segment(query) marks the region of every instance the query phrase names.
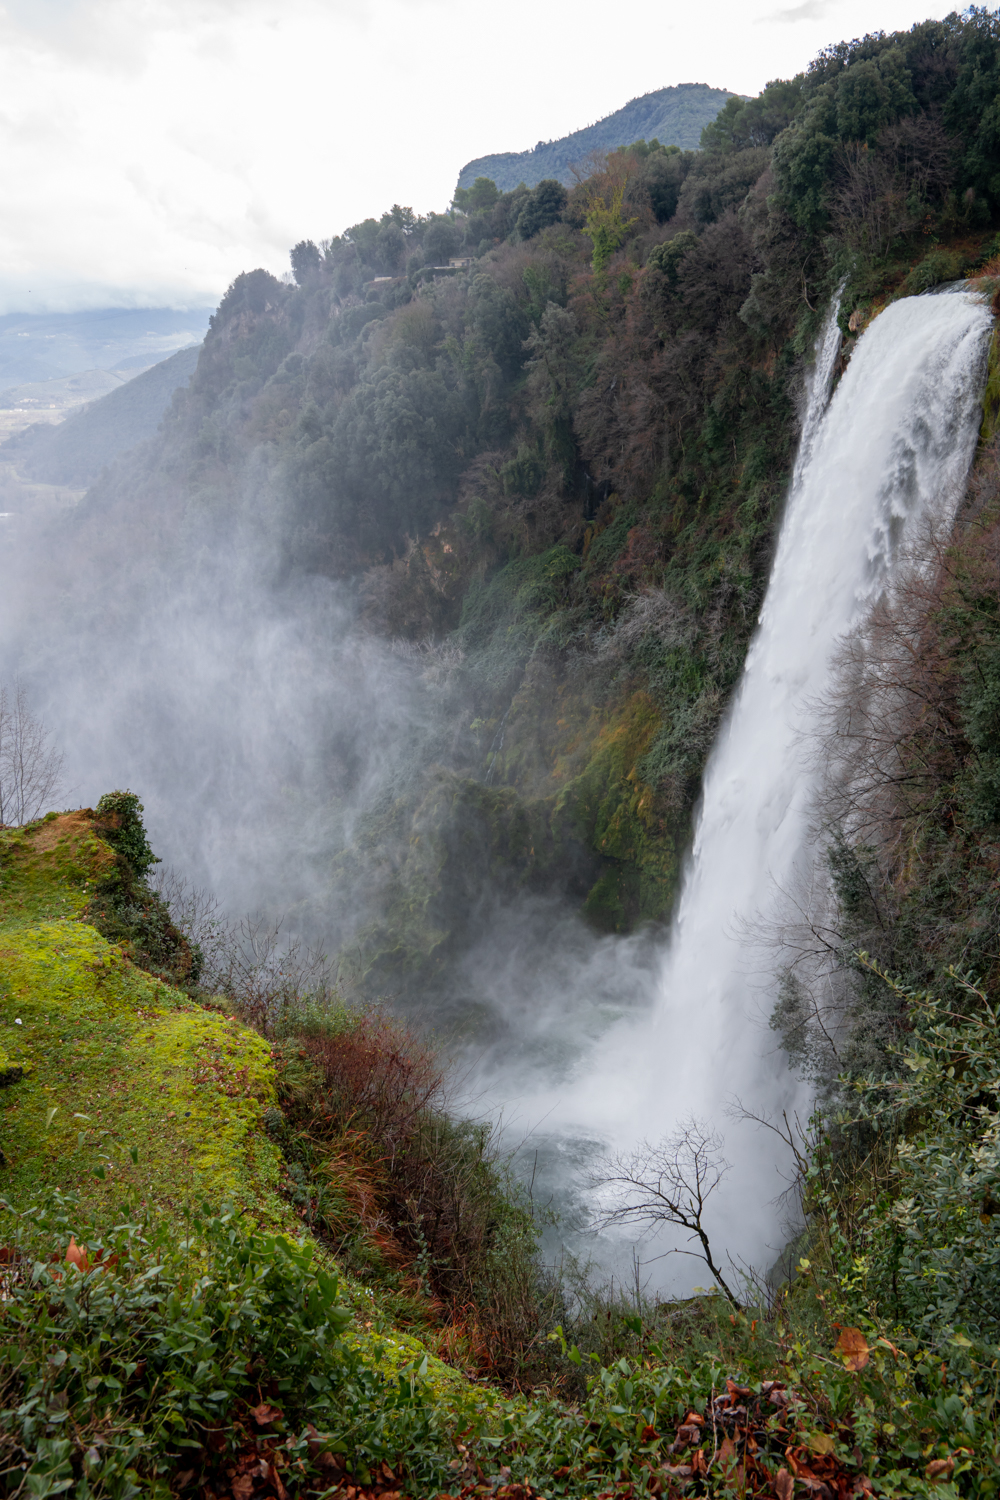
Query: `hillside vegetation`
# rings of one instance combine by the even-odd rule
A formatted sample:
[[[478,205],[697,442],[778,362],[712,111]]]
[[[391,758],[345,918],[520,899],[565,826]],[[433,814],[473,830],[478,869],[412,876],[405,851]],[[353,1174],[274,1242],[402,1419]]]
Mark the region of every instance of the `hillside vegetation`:
[[[153,964],[142,939],[170,922],[142,875],[152,859],[134,795],[113,793],[94,810],[52,815],[1,836],[0,1023],[3,1029],[0,1371],[0,1488],[5,1495],[214,1496],[474,1497],[749,1494],[995,1494],[991,1383],[996,1299],[976,1327],[918,1289],[891,1208],[861,1216],[870,1247],[862,1265],[846,1240],[844,1181],[833,1174],[829,1147],[819,1143],[803,1182],[819,1233],[816,1265],[803,1258],[795,1287],[746,1310],[711,1295],[678,1306],[612,1302],[578,1309],[568,1342],[534,1256],[530,1215],[478,1138],[435,1110],[432,1060],[392,1022],[287,993],[262,1033],[246,1025],[246,994],[212,995],[192,981],[201,959],[175,930]],[[978,1022],[961,1035],[928,998],[912,997],[918,1023],[911,1049],[915,1078],[901,1109],[953,1113],[957,1088],[946,1060],[956,1041],[970,1055],[976,1086],[995,1076],[995,1037]],[[947,1176],[932,1168],[952,1143],[939,1133],[928,1179],[920,1138],[900,1170],[914,1253],[925,1251],[924,1222],[960,1207]],[[878,1275],[905,1273],[916,1337],[878,1305]],[[988,1278],[990,1262],[968,1233],[947,1242],[949,1272]],[[528,1357],[546,1382],[528,1398],[500,1386]],[[518,1364],[497,1361],[519,1295]],[[110,920],[131,930],[124,942],[101,935]]]
[[[600,933],[625,933],[668,920],[709,747],[739,674],[766,584],[811,350],[834,289],[842,285],[843,360],[887,303],[961,278],[1000,310],[1000,20],[974,11],[827,48],[805,74],[726,104],[694,153],[644,139],[607,153],[571,192],[555,179],[510,191],[476,180],[458,210],[421,220],[398,204],[325,243],[294,246],[292,285],[257,269],[239,276],[219,305],[189,386],[176,392],[159,434],[101,477],[45,558],[56,592],[27,607],[26,634],[38,650],[51,597],[84,640],[123,639],[147,609],[193,576],[232,599],[204,560],[235,536],[286,599],[333,579],[351,594],[368,637],[420,662],[446,709],[405,740],[402,769],[348,820],[345,840],[293,852],[321,863],[324,886],[295,915],[324,938],[349,901],[359,917],[322,972],[252,964],[245,948],[222,956],[148,885],[154,859],[132,794],[1,833],[0,1015],[3,1019],[3,1444],[6,1494],[270,1496],[761,1496],[995,1496],[999,1490],[1000,1136],[996,998],[1000,719],[997,591],[1000,369],[993,335],[979,449],[954,535],[928,539],[918,569],[844,649],[823,815],[835,904],[810,967],[786,974],[772,1025],[819,1100],[813,1121],[785,1123],[799,1220],[780,1270],[670,1304],[544,1270],[535,1211],[485,1128],[448,1113],[444,1061],[399,1018],[421,996],[446,994],[494,899],[559,899]],[[328,817],[356,768],[336,724],[315,752],[330,782]]]
[[[480,175],[492,180],[501,191],[510,191],[522,183],[531,188],[549,177],[569,186],[574,182],[572,167],[584,169],[592,152],[609,152],[643,138],[689,150],[698,148],[702,129],[712,122],[731,96],[730,92],[701,84],[683,84],[649,92],[628,102],[625,106],[591,125],[553,141],[539,142],[531,151],[496,153],[472,160],[460,170],[458,189],[470,189]]]
[[[330,900],[313,914],[318,931],[346,893],[366,892],[363,926],[353,931],[342,977],[369,994],[421,990],[463,951],[487,892],[562,891],[599,931],[622,933],[669,916],[706,756],[759,611],[796,438],[796,404],[823,310],[842,279],[845,346],[889,297],[915,293],[986,265],[997,248],[990,92],[997,75],[995,21],[981,13],[828,49],[804,75],[725,106],[697,153],[643,143],[613,153],[570,194],[557,182],[500,194],[488,184],[467,211],[420,220],[398,206],[328,242],[294,247],[294,287],[257,270],[239,276],[220,305],[190,385],[177,393],[159,437],[99,483],[77,515],[76,547],[97,553],[110,524],[123,539],[153,516],[163,550],[142,553],[123,588],[182,571],[192,525],[265,534],[276,584],[316,575],[360,580],[360,607],[371,631],[440,649],[461,708],[453,728],[415,752],[392,803],[367,812],[350,847],[329,860]],[[73,569],[63,585],[83,615],[104,608]],[[432,270],[461,251],[475,263],[452,274]]]

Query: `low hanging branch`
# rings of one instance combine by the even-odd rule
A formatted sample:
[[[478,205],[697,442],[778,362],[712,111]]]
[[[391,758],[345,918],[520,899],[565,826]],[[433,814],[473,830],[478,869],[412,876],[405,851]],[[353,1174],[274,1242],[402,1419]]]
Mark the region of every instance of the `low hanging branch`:
[[[730,1169],[721,1154],[722,1139],[702,1123],[693,1118],[676,1133],[655,1144],[644,1142],[633,1151],[606,1159],[603,1172],[594,1178],[594,1186],[613,1189],[618,1201],[600,1212],[597,1218],[598,1228],[639,1224],[651,1227],[664,1222],[688,1230],[690,1240],[700,1242],[699,1250],[676,1249],[667,1253],[689,1254],[703,1260],[733,1307],[739,1311],[740,1305],[715,1261],[704,1222],[705,1204]]]

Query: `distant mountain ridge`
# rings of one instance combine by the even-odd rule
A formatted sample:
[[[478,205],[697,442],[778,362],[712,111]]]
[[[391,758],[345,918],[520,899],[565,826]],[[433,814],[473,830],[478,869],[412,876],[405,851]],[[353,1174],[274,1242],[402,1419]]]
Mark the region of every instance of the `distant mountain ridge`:
[[[164,308],[127,308],[87,309],[69,313],[13,313],[0,316],[0,389],[65,377],[93,370],[131,369],[153,365],[178,350],[203,340],[212,307],[183,310]]]
[[[612,150],[640,139],[657,139],[663,144],[694,150],[699,145],[702,128],[713,121],[734,92],[697,83],[688,83],[656,90],[630,100],[625,106],[591,125],[552,142],[539,142],[534,149],[518,153],[499,153],[472,160],[460,170],[457,187],[470,188],[478,176],[490,177],[501,191],[510,191],[522,182],[531,188],[544,179],[556,179],[568,185],[572,182],[571,167],[595,150]]]
[[[23,479],[85,488],[120,454],[155,433],[176,389],[188,382],[198,362],[200,344],[179,351],[98,398],[56,425],[38,424],[12,438],[0,447],[0,462],[14,464]]]

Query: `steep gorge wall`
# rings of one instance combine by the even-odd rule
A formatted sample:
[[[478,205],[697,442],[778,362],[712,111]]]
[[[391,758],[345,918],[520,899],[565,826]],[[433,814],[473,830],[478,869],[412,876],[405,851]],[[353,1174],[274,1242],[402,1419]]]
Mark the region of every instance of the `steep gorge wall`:
[[[984,156],[987,119],[969,93],[997,74],[997,39],[983,17],[830,49],[805,76],[728,105],[697,153],[617,152],[559,207],[521,191],[503,195],[487,217],[419,222],[398,208],[319,249],[296,246],[294,287],[258,271],[239,277],[219,307],[189,388],[177,394],[161,433],[96,485],[76,520],[75,553],[97,557],[112,542],[131,567],[94,594],[76,572],[68,585],[82,617],[104,609],[110,593],[124,614],[197,574],[208,554],[255,555],[255,583],[295,600],[323,579],[349,590],[365,629],[441,685],[439,722],[376,802],[360,811],[347,846],[319,856],[326,892],[310,897],[314,913],[363,887],[370,906],[353,930],[353,974],[428,973],[462,945],[493,893],[559,890],[600,930],[622,932],[669,915],[706,756],[757,618],[797,436],[797,404],[820,314],[842,278],[847,341],[889,297],[921,290],[986,262],[995,248],[993,188]],[[433,279],[425,269],[450,234],[454,248],[476,247],[473,267]],[[600,225],[612,225],[619,247],[598,256]]]

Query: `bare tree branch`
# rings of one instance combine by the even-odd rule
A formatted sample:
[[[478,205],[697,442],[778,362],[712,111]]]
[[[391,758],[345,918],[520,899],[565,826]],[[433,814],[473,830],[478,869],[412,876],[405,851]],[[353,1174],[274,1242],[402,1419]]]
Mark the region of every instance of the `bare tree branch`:
[[[722,1156],[722,1139],[703,1123],[692,1118],[675,1133],[655,1144],[644,1142],[632,1152],[608,1158],[593,1185],[614,1189],[618,1201],[599,1213],[597,1223],[604,1228],[634,1224],[672,1224],[689,1231],[689,1240],[699,1242],[700,1249],[688,1251],[678,1248],[667,1253],[689,1254],[703,1260],[733,1307],[741,1307],[725,1280],[713,1254],[704,1221],[706,1203],[730,1169]]]
[[[47,810],[62,787],[64,757],[51,746],[49,732],[30,712],[26,689],[21,681],[15,677],[12,691],[0,683],[0,826],[19,826],[31,821]]]

